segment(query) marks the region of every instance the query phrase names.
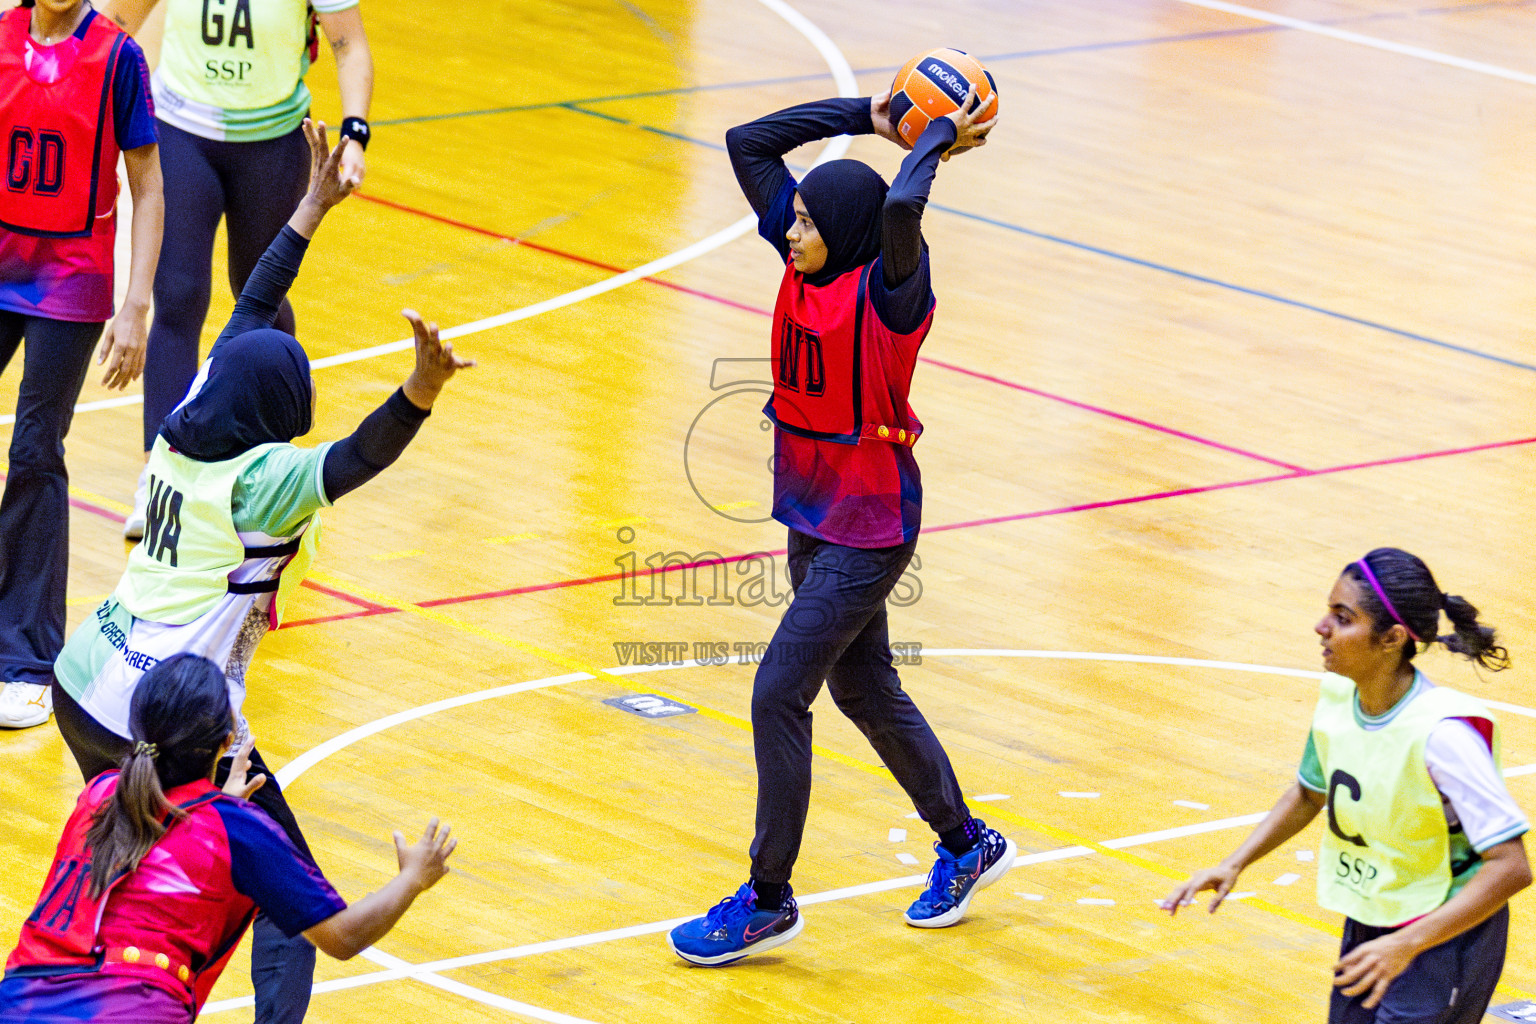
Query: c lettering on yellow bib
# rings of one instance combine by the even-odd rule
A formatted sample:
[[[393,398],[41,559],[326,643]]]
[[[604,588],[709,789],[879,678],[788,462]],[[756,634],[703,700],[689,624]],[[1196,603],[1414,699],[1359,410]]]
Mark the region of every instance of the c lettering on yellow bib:
[[[1497,726],[1489,712],[1474,698],[1450,689],[1432,686],[1420,675],[1407,695],[1381,720],[1367,723],[1358,710],[1354,682],[1330,673],[1323,678],[1311,735],[1327,785],[1327,831],[1323,837],[1318,876],[1318,903],[1367,925],[1391,927],[1426,914],[1446,901],[1452,882],[1450,834],[1440,794],[1428,772],[1424,751],[1431,731],[1445,718],[1463,718],[1489,739],[1496,765],[1499,758]]]

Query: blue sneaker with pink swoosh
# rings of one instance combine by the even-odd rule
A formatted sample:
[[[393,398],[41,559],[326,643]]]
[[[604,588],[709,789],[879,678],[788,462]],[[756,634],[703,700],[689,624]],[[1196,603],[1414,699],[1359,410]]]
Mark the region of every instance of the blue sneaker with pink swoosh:
[[[908,925],[924,928],[942,928],[958,923],[964,915],[975,892],[992,884],[1012,866],[1016,855],[1016,843],[976,820],[980,833],[976,846],[964,856],[956,857],[940,844],[935,844],[937,860],[929,875],[927,887],[903,916]]]
[[[693,964],[707,966],[722,966],[787,943],[802,931],[804,923],[792,894],[786,896],[784,908],[775,911],[757,909],[757,898],[750,882],[741,886],[737,893],[714,906],[703,916],[686,922],[670,931],[667,938],[669,946],[677,955]]]

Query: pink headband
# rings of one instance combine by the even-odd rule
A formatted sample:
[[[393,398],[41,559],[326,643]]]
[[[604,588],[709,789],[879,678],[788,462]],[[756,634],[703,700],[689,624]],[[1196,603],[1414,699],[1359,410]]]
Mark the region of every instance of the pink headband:
[[[1362,570],[1365,578],[1384,607],[1394,621],[1403,626],[1413,640],[1421,643],[1425,642],[1408,625],[1397,611],[1372,571],[1364,559],[1360,559],[1354,564]]]

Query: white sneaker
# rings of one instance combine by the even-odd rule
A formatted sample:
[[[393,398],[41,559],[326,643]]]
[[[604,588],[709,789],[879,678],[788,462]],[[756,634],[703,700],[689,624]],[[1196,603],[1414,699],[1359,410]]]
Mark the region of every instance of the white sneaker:
[[[133,510],[124,522],[123,531],[124,538],[130,540],[142,540],[145,531],[148,496],[148,471],[146,465],[139,475],[134,497]]]
[[[53,711],[53,704],[50,686],[24,682],[6,682],[0,692],[0,728],[22,729],[41,725],[47,722]]]

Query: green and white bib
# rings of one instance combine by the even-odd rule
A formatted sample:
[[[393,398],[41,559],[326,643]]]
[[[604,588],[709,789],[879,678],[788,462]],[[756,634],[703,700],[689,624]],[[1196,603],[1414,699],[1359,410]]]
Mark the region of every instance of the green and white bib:
[[[127,567],[114,596],[134,618],[175,625],[188,624],[213,608],[229,591],[229,574],[246,560],[246,549],[233,524],[232,491],[245,469],[276,445],[260,445],[232,459],[203,463],[173,452],[163,436],[157,436],[148,464],[149,496],[143,541],[130,553]]]
[[[1425,758],[1425,745],[1434,726],[1448,718],[1465,718],[1491,740],[1494,763],[1499,764],[1498,727],[1487,709],[1474,698],[1451,689],[1431,686],[1420,676],[1398,705],[1367,729],[1357,706],[1355,684],[1349,679],[1329,673],[1323,677],[1311,735],[1325,787],[1327,829],[1323,838],[1318,874],[1318,903],[1364,924],[1383,927],[1396,926],[1434,910],[1448,899],[1452,883],[1451,838],[1440,793],[1430,776]]]
[[[151,81],[157,117],[183,130],[217,141],[258,141],[292,133],[309,109],[311,97],[303,79],[310,65],[315,11],[331,13],[357,6],[355,0],[235,0],[166,0],[166,18],[160,63]]]

